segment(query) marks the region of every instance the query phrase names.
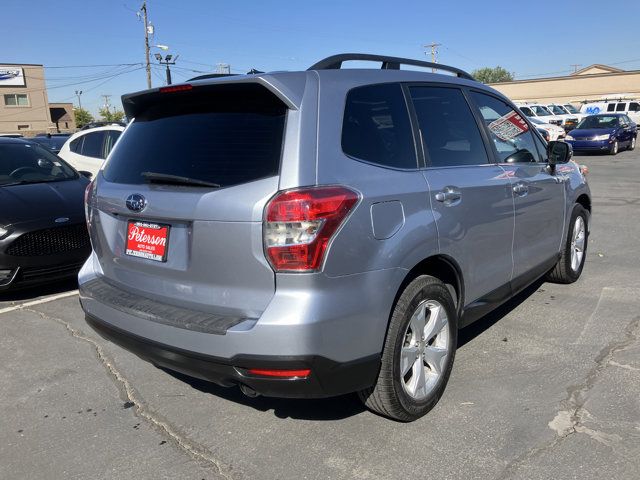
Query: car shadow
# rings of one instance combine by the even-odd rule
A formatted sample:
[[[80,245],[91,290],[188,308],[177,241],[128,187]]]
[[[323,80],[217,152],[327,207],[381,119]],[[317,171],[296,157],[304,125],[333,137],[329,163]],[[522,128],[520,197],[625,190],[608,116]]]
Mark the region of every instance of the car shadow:
[[[282,419],[290,418],[302,420],[329,421],[339,420],[362,414],[366,409],[355,394],[323,399],[291,399],[264,397],[247,397],[236,387],[226,388],[204,380],[198,379],[173,371],[161,368],[165,372],[201,392],[217,396],[226,400],[241,404],[262,412],[272,411],[275,416]],[[545,281],[541,278],[504,304],[467,327],[460,330],[458,337],[458,348],[462,348],[474,339],[489,329],[525,301],[540,288]]]
[[[54,283],[37,285],[11,290],[0,292],[0,302],[19,302],[31,300],[41,297],[58,294],[77,289],[78,287],[78,283],[76,278],[71,278],[66,280],[57,281]]]

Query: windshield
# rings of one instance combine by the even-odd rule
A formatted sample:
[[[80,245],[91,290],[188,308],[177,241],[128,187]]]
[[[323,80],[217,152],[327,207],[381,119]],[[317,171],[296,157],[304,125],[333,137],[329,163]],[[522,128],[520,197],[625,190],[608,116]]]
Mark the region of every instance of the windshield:
[[[541,116],[549,116],[551,115],[550,112],[543,107],[539,106],[531,106],[533,107],[529,107],[533,110],[536,115]]]
[[[615,116],[601,116],[593,115],[585,118],[577,125],[576,129],[606,129],[617,128],[619,119]]]
[[[579,110],[574,107],[575,106],[569,104],[565,104],[564,107],[569,113],[574,114],[578,114],[579,112]]]
[[[551,105],[547,108],[549,108],[553,114],[560,115],[564,115],[567,113],[564,109],[559,106],[555,105]]]
[[[74,179],[78,177],[77,173],[61,159],[40,145],[29,143],[0,143],[0,186],[19,184],[50,182]]]

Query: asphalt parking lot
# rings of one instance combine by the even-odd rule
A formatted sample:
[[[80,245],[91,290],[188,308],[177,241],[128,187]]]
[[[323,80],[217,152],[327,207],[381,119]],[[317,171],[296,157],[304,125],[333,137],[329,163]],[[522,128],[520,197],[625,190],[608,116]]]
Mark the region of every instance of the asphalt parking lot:
[[[587,165],[594,200],[592,228],[586,265],[580,282],[567,286],[539,282],[495,312],[463,331],[452,376],[442,400],[429,415],[411,424],[395,423],[363,410],[355,395],[325,400],[287,400],[245,397],[236,389],[225,389],[157,369],[102,339],[85,324],[72,282],[0,297],[0,479],[42,478],[321,479],[392,479],[404,477],[451,479],[637,479],[640,468],[640,274],[640,150],[612,156],[577,156],[576,161]]]

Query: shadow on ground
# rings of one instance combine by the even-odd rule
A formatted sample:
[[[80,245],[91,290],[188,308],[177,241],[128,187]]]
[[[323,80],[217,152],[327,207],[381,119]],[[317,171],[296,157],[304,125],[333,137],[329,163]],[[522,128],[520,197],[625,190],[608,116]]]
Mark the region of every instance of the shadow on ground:
[[[34,286],[0,292],[0,302],[17,302],[28,301],[40,297],[62,293],[68,291],[74,290],[78,288],[78,283],[76,278],[70,278],[70,279],[58,281],[53,283]]]
[[[225,388],[212,383],[175,372],[163,369],[175,378],[188,384],[196,390],[223,398],[252,408],[263,412],[272,411],[276,417],[284,419],[288,418],[321,421],[339,420],[360,414],[366,410],[358,398],[356,394],[324,399],[287,399],[263,397],[248,397],[241,393],[238,387]],[[474,339],[490,328],[526,300],[541,287],[545,280],[540,279],[510,300],[498,308],[459,332],[458,343],[458,348],[462,348]]]

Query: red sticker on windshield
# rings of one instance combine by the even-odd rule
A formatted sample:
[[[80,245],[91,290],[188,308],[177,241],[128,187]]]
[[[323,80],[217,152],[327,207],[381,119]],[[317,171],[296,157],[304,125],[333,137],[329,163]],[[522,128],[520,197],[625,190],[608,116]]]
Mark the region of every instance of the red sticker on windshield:
[[[511,112],[490,123],[488,127],[492,133],[496,135],[500,139],[505,141],[510,140],[529,130],[529,127],[525,120],[515,111],[511,111]]]

